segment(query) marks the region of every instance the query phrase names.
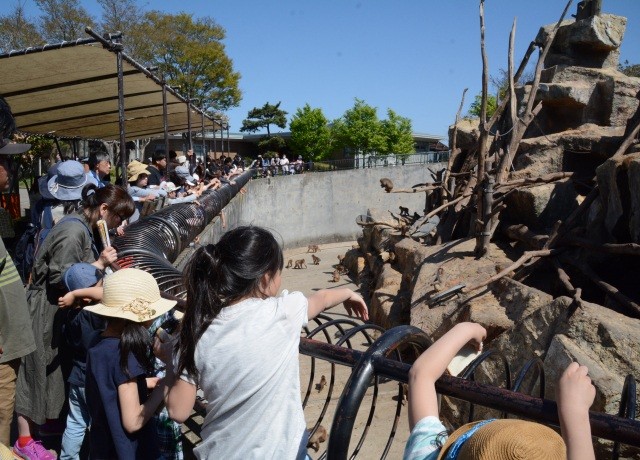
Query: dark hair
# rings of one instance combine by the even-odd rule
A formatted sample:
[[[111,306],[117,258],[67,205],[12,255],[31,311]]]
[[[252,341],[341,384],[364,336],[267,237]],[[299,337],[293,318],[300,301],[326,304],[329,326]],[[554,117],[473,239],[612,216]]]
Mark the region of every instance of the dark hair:
[[[16,128],[14,118],[10,107],[4,98],[0,96],[0,135],[4,138],[11,138]]]
[[[150,352],[151,337],[147,328],[142,324],[130,320],[119,318],[109,318],[109,323],[116,323],[116,327],[122,330],[120,338],[119,351],[120,349],[119,363],[121,371],[129,377],[132,377],[128,368],[129,355],[131,352],[146,372],[149,373],[153,370],[153,363]]]
[[[154,153],[152,158],[153,162],[157,162],[167,158],[164,150],[159,150]]]
[[[111,211],[124,219],[130,217],[135,212],[135,205],[131,197],[124,188],[112,184],[108,184],[101,188],[94,184],[87,184],[82,191],[82,198],[81,203],[85,212],[91,214],[102,204],[106,204]]]
[[[243,226],[225,233],[217,244],[198,248],[184,269],[184,282],[187,293],[187,308],[181,324],[178,348],[180,355],[178,369],[178,374],[185,371],[196,379],[198,375],[195,363],[195,349],[199,339],[223,307],[227,306],[244,297],[261,293],[260,281],[265,274],[274,275],[283,268],[283,254],[280,246],[272,234],[264,228],[253,226]]]

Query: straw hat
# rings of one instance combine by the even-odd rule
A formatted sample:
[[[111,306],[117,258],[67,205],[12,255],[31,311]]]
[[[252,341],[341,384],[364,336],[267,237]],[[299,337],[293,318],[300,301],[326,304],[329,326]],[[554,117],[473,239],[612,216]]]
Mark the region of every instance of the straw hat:
[[[147,166],[144,164],[136,160],[133,160],[128,164],[127,169],[128,182],[136,181],[139,175],[144,174],[150,174],[147,170]]]
[[[537,423],[514,419],[493,420],[481,426],[462,445],[456,458],[460,460],[511,460],[522,459],[553,460],[566,460],[566,448],[562,437],[549,427]],[[446,458],[448,451],[456,441],[476,425],[483,422],[474,422],[462,426],[451,434],[439,453],[438,460]]]
[[[103,298],[102,303],[86,307],[84,309],[103,316],[127,319],[136,322],[143,322],[160,316],[175,306],[176,302],[161,298],[158,286],[152,275],[139,269],[129,268],[119,270],[112,274],[105,277],[103,284]]]

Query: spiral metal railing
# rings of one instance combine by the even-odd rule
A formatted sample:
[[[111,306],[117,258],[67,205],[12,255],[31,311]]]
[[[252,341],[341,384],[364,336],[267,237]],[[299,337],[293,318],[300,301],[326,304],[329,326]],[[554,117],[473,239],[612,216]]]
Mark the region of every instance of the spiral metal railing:
[[[113,245],[118,251],[117,264],[122,268],[139,268],[151,273],[155,278],[162,292],[180,298],[185,298],[182,273],[172,265],[179,256],[190,244],[236,195],[252,177],[253,172],[249,170],[234,179],[233,183],[227,184],[214,191],[207,191],[200,196],[197,204],[191,203],[177,204],[166,207],[147,217],[143,218],[127,227],[124,235],[113,239]]]
[[[300,353],[312,359],[302,405],[307,406],[316,377],[316,360],[328,361],[331,370],[327,383],[328,391],[318,417],[313,424],[312,435],[328,415],[329,404],[335,399],[337,365],[351,368],[350,376],[341,392],[331,425],[327,449],[316,458],[336,460],[357,457],[364,446],[380,402],[379,383],[384,379],[398,382],[397,402],[386,442],[380,458],[386,458],[395,437],[402,410],[402,403],[410,365],[402,361],[403,351],[410,350],[415,357],[432,343],[430,338],[421,330],[411,326],[400,326],[387,331],[373,324],[360,324],[350,319],[334,319],[323,314],[314,319],[304,330],[306,337],[301,338]],[[180,204],[165,208],[129,226],[123,236],[114,239],[113,244],[118,250],[118,264],[122,267],[136,267],[152,273],[164,293],[179,298],[185,298],[181,272],[172,265],[181,253],[223,209],[250,179],[254,172],[248,170],[228,185],[200,196],[199,204]],[[526,362],[512,383],[512,368],[505,356],[494,350],[487,350],[471,363],[459,378],[444,375],[436,384],[438,393],[469,402],[469,420],[473,420],[475,404],[500,411],[503,417],[513,415],[555,426],[559,424],[556,402],[544,399],[545,379],[543,363],[538,357]],[[636,421],[636,383],[633,376],[627,376],[621,396],[619,413],[615,415],[591,412],[590,418],[593,435],[614,442],[611,459],[619,459],[621,443],[640,448],[640,421]],[[475,371],[489,360],[497,361],[506,388],[475,382]],[[365,425],[351,447],[356,417],[369,390],[371,396]],[[522,393],[523,383],[528,377],[529,388],[538,389],[538,397]],[[201,416],[205,411],[200,400],[194,408]],[[191,422],[188,427],[196,432],[199,424]]]

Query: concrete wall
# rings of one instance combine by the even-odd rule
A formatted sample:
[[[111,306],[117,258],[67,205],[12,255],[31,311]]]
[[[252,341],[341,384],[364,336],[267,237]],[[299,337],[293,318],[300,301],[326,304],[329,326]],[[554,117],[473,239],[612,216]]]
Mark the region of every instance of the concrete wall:
[[[427,168],[435,171],[444,168],[444,164],[434,164],[429,166],[420,165],[315,173],[253,180],[247,185],[248,191],[244,196],[238,195],[229,205],[229,229],[239,224],[255,224],[272,229],[281,236],[285,249],[305,246],[312,243],[324,243],[355,240],[361,233],[361,229],[355,222],[358,215],[365,214],[370,207],[399,213],[398,205],[409,207],[411,215],[415,211],[421,214],[425,203],[425,194],[387,193],[380,187],[379,179],[386,177],[392,180],[395,188],[408,188],[416,184],[431,181]]]

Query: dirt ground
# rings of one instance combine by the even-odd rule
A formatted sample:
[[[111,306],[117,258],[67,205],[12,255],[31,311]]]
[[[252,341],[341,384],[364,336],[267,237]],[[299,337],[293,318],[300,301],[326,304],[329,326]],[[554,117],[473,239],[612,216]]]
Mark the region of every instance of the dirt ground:
[[[401,405],[398,415],[398,382],[380,382],[372,420],[364,441],[358,453],[358,458],[367,459],[381,458],[392,431],[394,419],[398,416],[398,425],[386,459],[402,458],[403,449],[409,434],[406,407]],[[290,259],[295,260],[305,258],[307,265],[306,269],[285,269],[283,273],[282,288],[291,291],[302,291],[306,296],[325,288],[348,287],[356,291],[359,290],[347,276],[342,276],[340,281],[332,282],[333,266],[338,263],[337,255],[342,255],[351,248],[353,242],[321,245],[317,255],[321,260],[318,266],[312,264],[312,259],[306,248],[285,251],[285,264]],[[329,384],[320,390],[319,384],[322,376],[330,383],[331,367],[329,363],[317,360],[311,391],[305,409],[305,416],[308,428],[313,428],[328,400],[327,409],[320,424],[330,431],[335,408],[345,383],[352,369],[336,365],[334,389],[329,395]],[[367,419],[372,406],[373,385],[362,403],[355,425],[349,448],[349,456],[353,453],[367,425]],[[300,355],[301,388],[303,401],[309,384],[309,375],[311,367],[311,358]],[[341,305],[325,312],[332,318],[348,318],[346,311]],[[357,349],[364,350],[366,346],[365,336],[359,335],[352,345]],[[326,449],[326,443],[323,443],[318,452],[308,451],[313,458],[319,458]],[[333,342],[337,340],[334,333],[338,329],[333,329],[329,332]],[[320,334],[313,339],[324,340]],[[311,329],[316,325],[310,324]]]

